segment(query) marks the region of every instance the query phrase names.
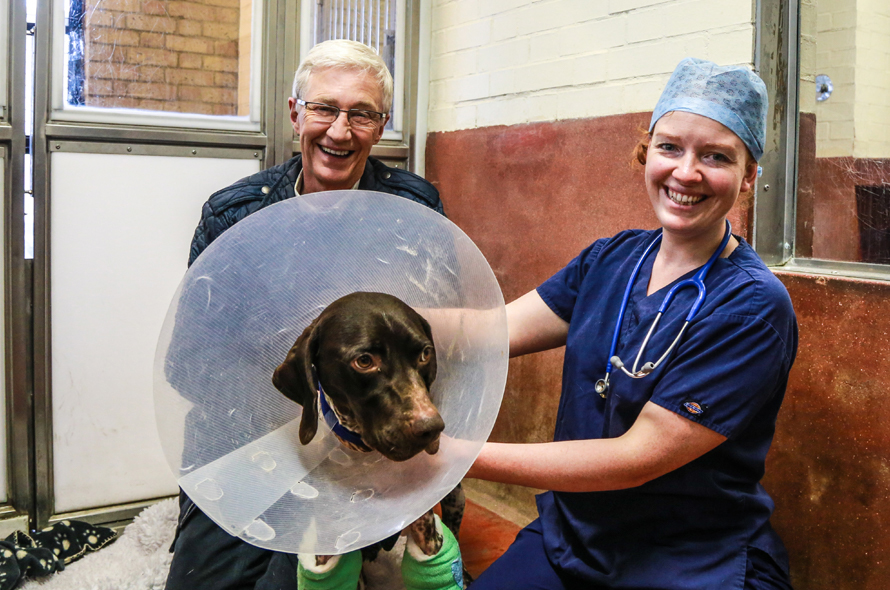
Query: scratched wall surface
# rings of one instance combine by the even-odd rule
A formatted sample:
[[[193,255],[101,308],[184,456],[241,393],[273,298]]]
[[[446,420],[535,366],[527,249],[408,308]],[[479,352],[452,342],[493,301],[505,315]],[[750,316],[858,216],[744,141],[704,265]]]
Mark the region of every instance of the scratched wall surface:
[[[890,423],[890,370],[884,362],[890,347],[890,284],[779,274],[794,302],[800,329],[800,347],[779,421],[764,483],[778,503],[773,522],[788,546],[797,590],[884,590],[890,586]]]
[[[774,523],[788,545],[797,590],[884,590],[890,586],[890,564],[885,558],[890,542],[890,426],[890,369],[881,364],[890,347],[890,285],[783,275],[800,318],[800,349],[767,468],[766,486],[777,502]],[[485,128],[430,134],[427,146],[427,177],[440,188],[448,215],[475,241],[492,265],[508,301],[536,287],[592,241],[630,227],[655,227],[639,166],[629,164],[631,151],[650,115],[641,113],[592,119]],[[503,406],[491,439],[508,442],[551,440],[560,388],[562,350],[512,360]],[[534,514],[532,490],[486,484],[482,490],[522,514]],[[749,238],[750,208],[744,206],[730,215],[736,232]]]
[[[872,210],[857,203],[857,187],[871,187],[877,190],[884,190],[890,178],[890,158],[816,157],[816,120],[814,115],[802,112],[799,125],[798,176],[795,246],[796,257],[849,261],[886,262],[886,249],[877,249],[878,259],[869,258],[869,248],[863,248],[862,231],[867,237],[869,230],[886,232],[889,223],[887,205],[883,204]],[[871,252],[872,258],[876,253],[874,247]]]
[[[644,188],[641,165],[631,164],[631,153],[650,117],[643,114],[563,122],[491,127],[428,135],[426,177],[440,189],[447,215],[472,238],[492,266],[504,293],[508,302],[537,287],[595,239],[613,234],[628,227],[656,227]],[[562,349],[511,360],[504,400],[491,440],[515,442],[552,440],[560,389],[562,354]],[[533,490],[471,481],[471,485],[530,519],[535,516]]]

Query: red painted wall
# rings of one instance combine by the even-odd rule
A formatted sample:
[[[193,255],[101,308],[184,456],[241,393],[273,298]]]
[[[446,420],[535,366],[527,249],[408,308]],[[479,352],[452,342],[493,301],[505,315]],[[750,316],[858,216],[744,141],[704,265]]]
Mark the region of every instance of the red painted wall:
[[[794,302],[800,329],[800,347],[778,423],[777,432],[767,466],[765,485],[778,504],[773,521],[788,546],[798,590],[884,590],[890,586],[890,367],[885,361],[890,351],[890,284],[882,283],[780,274]]]
[[[775,525],[788,543],[796,589],[869,590],[890,588],[890,564],[882,556],[890,546],[887,523],[890,507],[890,370],[882,363],[890,348],[890,285],[783,275],[799,315],[801,331],[800,349],[767,470],[766,485],[777,501]],[[448,216],[473,239],[490,262],[508,302],[536,287],[594,240],[631,227],[656,227],[643,184],[642,167],[631,162],[633,149],[650,117],[644,113],[593,119],[488,128],[432,134],[427,139],[427,177],[440,189]],[[491,440],[514,442],[551,440],[560,386],[562,354],[560,350],[512,360],[502,409]],[[491,485],[487,491],[521,508],[531,507],[531,490]],[[749,236],[749,205],[730,216],[736,234]]]

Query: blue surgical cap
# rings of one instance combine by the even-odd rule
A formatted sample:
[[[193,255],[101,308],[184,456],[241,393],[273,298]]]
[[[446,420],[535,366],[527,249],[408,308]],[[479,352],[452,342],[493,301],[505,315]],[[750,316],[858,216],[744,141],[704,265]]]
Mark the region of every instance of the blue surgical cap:
[[[719,66],[712,62],[693,58],[686,58],[679,63],[670,78],[654,110],[649,129],[650,134],[657,121],[665,114],[672,111],[682,111],[705,116],[722,124],[734,132],[748,148],[755,160],[760,160],[764,150],[768,102],[767,90],[764,82],[748,68],[739,66]]]

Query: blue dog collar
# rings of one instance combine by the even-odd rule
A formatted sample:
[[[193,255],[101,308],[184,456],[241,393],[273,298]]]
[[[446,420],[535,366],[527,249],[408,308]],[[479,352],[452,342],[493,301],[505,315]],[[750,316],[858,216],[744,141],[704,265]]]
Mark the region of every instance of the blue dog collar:
[[[349,443],[366,452],[373,451],[363,441],[361,435],[347,428],[340,423],[335,413],[327,401],[319,379],[316,375],[315,379],[317,387],[322,415],[326,423],[336,436]]]

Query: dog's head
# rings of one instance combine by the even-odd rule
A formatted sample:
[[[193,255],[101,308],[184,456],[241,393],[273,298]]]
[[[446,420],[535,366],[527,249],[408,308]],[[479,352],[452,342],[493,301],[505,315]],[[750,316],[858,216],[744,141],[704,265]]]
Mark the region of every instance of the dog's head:
[[[386,294],[357,292],[341,298],[332,303],[304,330],[273,375],[273,383],[285,396],[303,406],[299,440],[307,445],[316,434],[318,425],[317,394],[313,368],[342,425],[359,434],[366,445],[392,460],[404,461],[423,451],[432,454],[437,452],[444,422],[429,397],[429,389],[436,376],[436,356],[429,324],[416,312],[397,298]]]

